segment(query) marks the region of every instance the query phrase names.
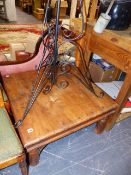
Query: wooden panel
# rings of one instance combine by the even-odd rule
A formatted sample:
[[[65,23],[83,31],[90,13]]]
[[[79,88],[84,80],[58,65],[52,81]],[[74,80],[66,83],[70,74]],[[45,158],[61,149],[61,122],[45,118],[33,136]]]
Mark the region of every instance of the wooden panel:
[[[0,90],[0,107],[4,107],[4,104],[3,97],[1,89]]]
[[[86,21],[87,16],[89,16],[89,11],[90,13],[89,9],[91,2],[90,0],[83,0],[83,13],[85,23]],[[70,19],[74,19],[76,14],[77,0],[72,0],[71,7],[70,15]],[[93,9],[91,11],[91,15],[90,15],[92,18],[93,19],[95,18],[92,16],[96,16],[94,15],[96,12],[95,6],[96,7],[98,7],[94,4],[96,3],[93,3]]]
[[[90,0],[84,0],[85,7],[86,11],[86,17],[88,15],[90,3]]]
[[[89,17],[90,21],[94,21],[94,20],[96,16],[96,12],[98,4],[98,0],[92,0],[90,6]]]
[[[32,109],[29,113],[23,124],[18,128],[20,136],[24,145],[28,149],[33,149],[36,145],[34,144],[40,145],[42,141],[43,145],[48,143],[54,140],[71,133],[94,122],[100,120],[100,116],[102,119],[102,115],[109,115],[113,109],[113,113],[117,105],[112,99],[106,95],[101,99],[97,97],[82,85],[79,81],[74,78],[70,77],[70,80],[68,77],[69,85],[66,89],[59,89],[55,85],[52,90],[48,95],[40,94],[34,105]],[[8,95],[10,101],[14,116],[16,121],[21,118],[25,107],[27,103],[29,92],[31,88],[32,82],[35,76],[35,72],[27,72],[25,73],[21,73],[12,75],[3,78],[5,89]],[[31,128],[32,132],[28,132]],[[67,79],[67,77],[64,78]]]
[[[77,1],[78,0],[72,0],[71,3],[71,8],[70,15],[70,19],[71,19],[75,18],[76,13]]]
[[[131,53],[131,27],[126,30],[124,31],[116,31],[108,30],[106,29],[103,33],[99,34],[93,31],[92,30],[93,34],[94,35],[96,36],[94,37],[98,37],[107,41],[114,45],[119,47],[124,50],[129,51],[127,52]],[[92,28],[93,30],[93,25],[92,23],[88,23],[87,30],[86,29],[86,34],[88,37],[88,33],[91,32]]]
[[[130,54],[131,52],[131,28],[127,29],[129,30],[121,31],[119,31],[105,30],[106,31],[101,34],[96,34],[96,35],[101,37],[103,39],[108,41],[112,44],[121,48],[122,49],[123,49],[129,52]]]
[[[11,158],[3,162],[0,162],[0,169],[2,169],[17,163],[18,161],[17,162],[18,156],[15,157]]]
[[[106,40],[99,36],[95,34],[93,35],[92,36],[90,42],[89,49],[93,52],[99,55],[112,64],[118,66],[116,67],[120,69],[125,72],[126,72],[131,69],[131,58],[130,60],[131,56],[130,53],[129,53],[125,50],[119,47],[114,45],[107,40]]]
[[[90,0],[83,0],[83,10],[84,22],[86,22],[87,18],[89,12]]]

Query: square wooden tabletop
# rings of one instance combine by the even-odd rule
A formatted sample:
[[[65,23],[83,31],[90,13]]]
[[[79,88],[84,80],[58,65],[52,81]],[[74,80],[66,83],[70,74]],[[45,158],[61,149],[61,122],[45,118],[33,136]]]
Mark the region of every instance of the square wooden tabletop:
[[[19,134],[23,144],[27,151],[32,150],[32,149],[49,143],[60,138],[78,130],[91,124],[101,119],[104,115],[109,113],[114,110],[117,106],[116,102],[112,100],[109,96],[105,94],[103,98],[98,98],[84,86],[76,79],[72,77],[64,77],[69,83],[68,87],[64,89],[60,89],[54,85],[51,92],[46,95],[41,92],[27,116],[22,125],[18,129]],[[32,83],[35,78],[36,73],[33,71],[28,72],[20,73],[3,77],[4,87],[8,96],[11,106],[15,121],[18,121],[22,116],[28,100],[30,93]],[[96,91],[101,91],[95,87]]]

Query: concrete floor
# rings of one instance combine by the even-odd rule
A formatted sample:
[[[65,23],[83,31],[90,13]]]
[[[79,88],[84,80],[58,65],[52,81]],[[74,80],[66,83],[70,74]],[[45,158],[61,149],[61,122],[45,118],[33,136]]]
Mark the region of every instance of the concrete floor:
[[[29,175],[131,175],[131,118],[128,118],[115,126],[112,130],[101,135],[96,135],[94,131],[95,125],[92,125],[66,137],[50,144],[42,151],[40,159],[40,163],[35,167],[30,167],[29,171]],[[17,23],[21,24],[22,23],[40,23],[42,22],[37,20],[31,15],[26,14],[18,9],[17,8],[18,19]],[[21,174],[17,164],[10,167],[0,170],[0,175],[19,175]]]
[[[42,20],[38,20],[32,15],[30,15],[21,10],[19,7],[16,7],[17,21],[15,22],[10,22],[10,23],[21,24],[27,24],[38,23],[42,23]],[[7,23],[9,23],[8,21],[0,19],[0,24]]]
[[[96,135],[94,131],[94,125],[92,125],[66,137],[50,144],[42,151],[40,159],[40,163],[34,167],[30,167],[29,171],[29,175],[131,175],[131,117],[114,126],[112,130],[101,135]],[[0,175],[19,175],[21,174],[17,164],[10,167],[0,170]]]
[[[26,24],[31,23],[29,24],[36,23],[42,23],[42,20],[38,20],[32,15],[30,15],[22,11],[21,9],[17,7],[16,9],[17,17],[17,24]]]

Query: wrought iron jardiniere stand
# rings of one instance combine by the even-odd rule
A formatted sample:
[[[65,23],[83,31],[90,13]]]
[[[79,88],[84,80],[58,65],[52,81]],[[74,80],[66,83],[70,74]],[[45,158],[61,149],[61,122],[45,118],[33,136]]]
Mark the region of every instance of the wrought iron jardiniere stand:
[[[65,75],[69,75],[73,76],[79,80],[82,84],[97,96],[92,85],[91,77],[89,71],[89,70],[83,55],[83,52],[80,46],[76,41],[82,37],[84,33],[84,28],[83,7],[83,0],[80,0],[81,13],[82,29],[81,33],[78,35],[74,34],[74,32],[69,30],[65,29],[63,25],[59,23],[60,6],[61,0],[56,0],[56,16],[55,20],[51,20],[48,24],[47,19],[47,11],[49,7],[50,3],[50,0],[48,0],[45,15],[43,29],[42,35],[43,53],[41,60],[38,67],[37,68],[37,74],[31,90],[29,99],[21,119],[14,124],[16,128],[20,126],[23,122],[31,108],[32,108],[33,104],[40,93],[41,91],[45,94],[48,94],[51,90],[53,85],[57,85],[60,88],[66,88],[69,84],[66,80],[62,79],[63,80],[59,81],[59,77],[64,77]],[[58,54],[59,49],[65,42],[69,42],[73,44],[78,49],[80,56],[80,67],[78,67],[75,63],[75,62],[64,60],[59,60],[58,58],[59,52]],[[61,34],[63,41],[59,46],[58,43],[58,36],[61,29]]]

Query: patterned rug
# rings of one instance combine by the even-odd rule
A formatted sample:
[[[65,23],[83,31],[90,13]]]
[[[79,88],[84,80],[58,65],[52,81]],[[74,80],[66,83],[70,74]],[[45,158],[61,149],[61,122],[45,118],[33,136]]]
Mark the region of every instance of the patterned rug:
[[[32,41],[37,41],[38,37],[41,35],[42,31],[42,24],[32,24],[28,25],[0,25],[0,61],[11,61],[12,59],[10,47],[10,43],[28,43],[28,39],[29,41],[32,39],[34,40]],[[62,54],[68,51],[73,53],[74,51],[74,47],[71,43],[67,42],[63,43],[63,41],[61,36],[59,36],[58,42],[61,46],[59,48],[59,54]],[[62,42],[63,44],[61,45]]]
[[[5,53],[7,53],[9,50],[9,44],[12,43],[17,43],[21,42],[21,43],[25,42],[28,36],[32,34],[32,35],[36,35],[37,36],[41,34],[42,28],[42,24],[38,24],[22,25],[16,25],[12,24],[14,25],[0,25],[0,51],[1,51]]]

